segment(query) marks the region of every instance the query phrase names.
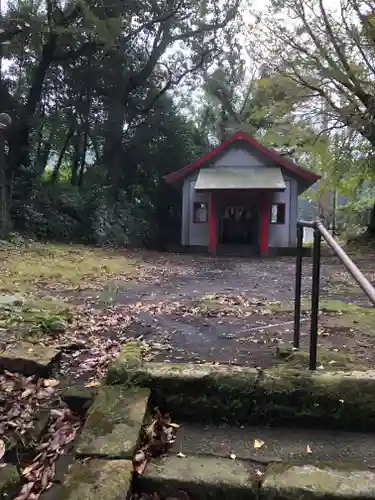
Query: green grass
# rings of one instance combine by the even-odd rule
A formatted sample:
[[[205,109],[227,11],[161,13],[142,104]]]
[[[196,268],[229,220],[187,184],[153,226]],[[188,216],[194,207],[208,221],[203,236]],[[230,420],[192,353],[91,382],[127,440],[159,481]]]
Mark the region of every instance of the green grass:
[[[30,338],[37,339],[46,334],[57,337],[65,332],[74,313],[73,307],[64,300],[57,298],[60,292],[94,289],[99,290],[115,281],[120,282],[125,286],[136,276],[136,260],[128,256],[125,251],[95,248],[79,245],[40,243],[33,242],[29,245],[6,244],[0,247],[0,263],[2,271],[0,275],[0,295],[14,295],[22,299],[20,304],[7,308],[0,309],[0,337],[6,341],[13,338]]]
[[[370,368],[362,363],[358,363],[349,353],[343,352],[337,352],[329,350],[323,347],[318,347],[317,355],[318,365],[318,369],[326,370],[365,370]],[[307,369],[309,365],[309,352],[302,350],[293,352],[288,356],[284,357],[280,363],[276,366],[275,370],[294,369]]]
[[[0,293],[19,293],[26,294],[38,289],[48,288],[50,290],[56,289],[83,288],[93,288],[115,277],[127,279],[134,273],[135,259],[128,257],[125,252],[108,250],[77,245],[49,244],[33,243],[32,245],[20,247],[10,244],[0,249],[0,260],[2,271],[0,278]]]
[[[43,299],[41,300],[32,300],[23,302],[22,305],[13,306],[9,308],[0,309],[0,329],[6,332],[14,338],[18,338],[36,340],[46,334],[50,336],[57,337],[66,331],[70,322],[73,317],[73,310],[60,300],[51,300]]]

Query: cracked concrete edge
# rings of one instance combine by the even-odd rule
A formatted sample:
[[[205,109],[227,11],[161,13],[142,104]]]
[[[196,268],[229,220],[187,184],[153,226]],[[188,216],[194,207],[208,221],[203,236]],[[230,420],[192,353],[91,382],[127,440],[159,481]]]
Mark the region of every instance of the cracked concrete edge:
[[[162,498],[179,496],[177,492],[182,490],[197,500],[216,499],[240,500],[257,499],[313,500],[324,498],[352,499],[357,498],[374,498],[375,492],[375,473],[369,470],[358,468],[358,464],[339,462],[323,463],[306,465],[302,464],[298,465],[285,462],[278,464],[270,463],[266,469],[259,475],[259,469],[253,463],[246,460],[234,460],[222,457],[195,455],[189,455],[182,459],[170,455],[155,460],[150,463],[144,475],[137,478],[135,482],[136,491],[144,493],[160,493]]]
[[[358,468],[358,464],[347,462],[328,462],[306,465],[299,465],[287,463],[275,464],[269,464],[264,477],[259,483],[257,498],[261,499],[296,500],[303,498],[307,500],[314,500],[324,498],[350,499],[357,498],[375,498],[375,472],[364,468]]]
[[[143,347],[142,343],[136,340],[130,340],[124,344],[120,353],[116,359],[112,363],[107,371],[105,383],[109,385],[124,384],[131,382],[131,375],[134,371],[142,366],[142,355]]]
[[[200,418],[226,419],[251,423],[266,422],[280,423],[294,421],[310,425],[325,424],[364,430],[371,430],[375,424],[375,370],[363,371],[312,372],[308,371],[287,369],[280,371],[274,369],[264,370],[241,367],[206,364],[175,364],[159,362],[140,362],[135,365],[115,363],[115,371],[109,371],[108,383],[118,383],[145,386],[151,389],[154,403],[179,416],[196,420]]]

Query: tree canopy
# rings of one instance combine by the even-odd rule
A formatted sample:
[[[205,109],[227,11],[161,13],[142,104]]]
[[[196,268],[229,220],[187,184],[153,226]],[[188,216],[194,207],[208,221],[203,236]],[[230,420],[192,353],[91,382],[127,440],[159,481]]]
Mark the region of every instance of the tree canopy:
[[[170,220],[170,230],[177,239],[180,200],[177,191],[167,192],[162,176],[187,164],[238,130],[244,130],[262,142],[321,174],[323,179],[313,197],[336,191],[355,198],[362,208],[364,195],[373,203],[370,186],[374,175],[373,149],[375,145],[374,120],[375,31],[374,4],[357,0],[343,0],[336,6],[323,0],[271,0],[258,11],[244,0],[143,0],[124,2],[115,1],[75,0],[67,3],[54,0],[25,1],[13,0],[2,11],[0,35],[0,112],[8,113],[12,121],[1,134],[5,156],[0,158],[0,234],[4,238],[12,228],[29,231],[41,237],[82,239],[86,241],[120,243],[162,241],[160,227]]]

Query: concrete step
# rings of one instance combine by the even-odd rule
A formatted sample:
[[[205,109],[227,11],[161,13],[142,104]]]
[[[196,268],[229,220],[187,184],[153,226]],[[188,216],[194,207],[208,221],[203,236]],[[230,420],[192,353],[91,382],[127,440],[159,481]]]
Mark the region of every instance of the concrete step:
[[[150,389],[152,405],[170,413],[177,419],[189,421],[212,422],[216,423],[224,421],[236,424],[264,424],[297,426],[350,430],[373,431],[375,427],[375,370],[351,372],[315,372],[280,369],[259,370],[240,367],[206,364],[179,364],[151,362],[132,367],[115,362],[108,371],[107,383],[129,383]]]
[[[348,432],[335,430],[275,427],[255,426],[242,427],[229,425],[207,425],[195,423],[183,423],[177,433],[177,439],[172,449],[172,454],[182,453],[186,455],[206,455],[227,458],[232,454],[237,458],[251,461],[262,464],[285,462],[308,463],[335,461],[345,461],[356,462],[366,467],[375,467],[375,433]],[[259,448],[254,447],[255,441],[265,443]]]
[[[148,403],[150,391],[145,388],[122,386],[105,386],[101,387],[89,411],[75,450],[76,456],[80,458],[130,459],[132,458],[137,447],[141,430],[148,408]]]
[[[242,500],[254,498],[294,500],[300,498],[307,500],[325,497],[333,499],[375,498],[375,434],[319,430],[275,428],[258,426],[247,427],[206,425],[193,423],[183,423],[178,432],[176,442],[168,456],[152,461],[144,474],[134,482],[135,490],[147,493],[159,493],[161,500],[171,497],[181,500],[187,498],[186,493],[193,500]],[[254,447],[255,439],[264,444],[259,448]]]

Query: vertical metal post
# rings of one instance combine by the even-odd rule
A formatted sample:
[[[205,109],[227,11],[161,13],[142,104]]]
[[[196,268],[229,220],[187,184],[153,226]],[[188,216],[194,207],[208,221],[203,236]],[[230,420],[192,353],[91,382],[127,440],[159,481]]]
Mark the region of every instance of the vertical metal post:
[[[12,121],[10,116],[6,113],[0,113],[0,239],[5,239],[8,234],[10,219],[9,209],[10,199],[7,185],[6,170],[5,145],[5,134],[6,128],[10,125]]]
[[[318,322],[319,304],[320,282],[320,269],[321,247],[321,235],[319,229],[315,226],[314,233],[313,262],[312,281],[311,317],[310,345],[309,366],[309,370],[316,370],[317,364],[317,355],[318,333]]]
[[[293,346],[298,349],[300,346],[300,327],[301,305],[301,292],[302,270],[303,236],[303,226],[299,223],[297,223],[297,254],[296,259],[295,292],[294,317],[294,327]]]

